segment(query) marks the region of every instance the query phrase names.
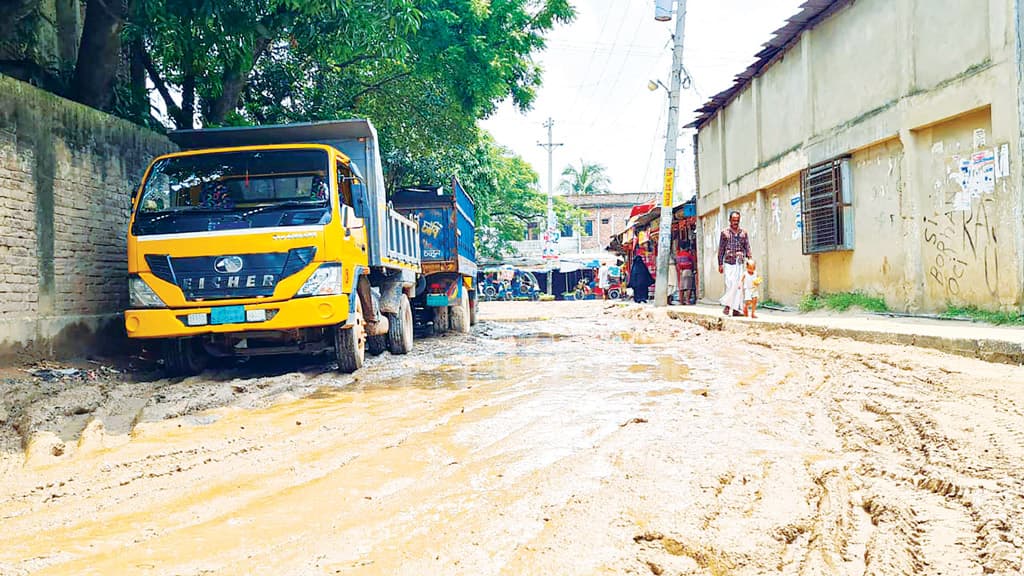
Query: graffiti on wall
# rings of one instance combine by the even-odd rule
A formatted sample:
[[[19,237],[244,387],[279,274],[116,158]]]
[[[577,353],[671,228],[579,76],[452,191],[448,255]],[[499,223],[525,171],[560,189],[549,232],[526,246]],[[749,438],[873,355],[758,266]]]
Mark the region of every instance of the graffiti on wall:
[[[998,296],[1000,270],[998,254],[997,213],[996,200],[999,195],[997,186],[1002,180],[1002,189],[1006,186],[1005,180],[1009,175],[1009,146],[1005,145],[986,148],[984,129],[973,132],[974,150],[968,153],[960,153],[958,144],[953,154],[945,155],[941,141],[932,146],[933,159],[942,162],[941,178],[936,178],[934,185],[935,213],[929,217],[924,217],[923,237],[926,245],[925,260],[926,278],[943,292],[947,300],[955,300],[970,286],[982,286],[992,296]]]
[[[938,284],[949,298],[959,296],[972,268],[984,277],[985,285],[990,295],[997,295],[999,282],[998,239],[994,222],[989,218],[994,208],[994,200],[990,197],[975,203],[970,211],[950,211],[940,216],[924,217],[924,239],[931,252],[926,263],[928,280]]]

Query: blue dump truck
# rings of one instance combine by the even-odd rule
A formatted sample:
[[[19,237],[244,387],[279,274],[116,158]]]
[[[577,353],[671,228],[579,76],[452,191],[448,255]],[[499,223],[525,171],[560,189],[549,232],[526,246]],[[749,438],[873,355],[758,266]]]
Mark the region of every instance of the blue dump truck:
[[[475,244],[475,204],[457,179],[453,177],[450,186],[427,186],[400,188],[393,195],[391,201],[396,211],[419,223],[420,237],[421,275],[417,283],[413,305],[414,315],[419,325],[430,324],[435,335],[449,331],[465,333],[476,323],[477,292],[475,287],[477,271]]]

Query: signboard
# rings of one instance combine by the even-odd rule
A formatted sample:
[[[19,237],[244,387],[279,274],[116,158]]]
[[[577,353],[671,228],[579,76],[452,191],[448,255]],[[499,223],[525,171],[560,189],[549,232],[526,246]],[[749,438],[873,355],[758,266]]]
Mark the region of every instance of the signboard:
[[[674,168],[665,168],[664,185],[664,193],[662,206],[666,206],[671,207],[673,202],[674,182]]]
[[[558,245],[560,234],[556,229],[549,228],[544,234],[542,238],[543,242],[542,253],[542,258],[545,260],[559,260]]]

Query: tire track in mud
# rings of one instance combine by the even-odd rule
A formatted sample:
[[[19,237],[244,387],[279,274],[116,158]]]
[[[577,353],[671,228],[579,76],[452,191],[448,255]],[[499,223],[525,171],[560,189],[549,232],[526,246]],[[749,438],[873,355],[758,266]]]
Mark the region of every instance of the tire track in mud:
[[[1022,515],[1024,492],[1020,471],[1012,465],[1024,449],[1024,432],[1017,407],[999,402],[999,395],[965,394],[960,389],[967,378],[915,360],[837,356],[818,347],[795,345],[791,352],[844,367],[844,374],[826,391],[835,400],[828,410],[846,449],[861,453],[859,475],[868,486],[863,505],[874,527],[865,550],[865,574],[976,573],[1017,574],[1021,571]],[[984,429],[987,447],[979,451],[947,433],[951,423],[965,421]],[[1002,486],[994,485],[992,478],[1001,477]]]

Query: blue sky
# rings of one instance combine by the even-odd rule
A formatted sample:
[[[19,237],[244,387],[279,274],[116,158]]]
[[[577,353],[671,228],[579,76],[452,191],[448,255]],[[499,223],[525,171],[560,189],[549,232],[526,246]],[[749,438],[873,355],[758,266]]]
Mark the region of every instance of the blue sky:
[[[548,49],[536,58],[545,70],[544,81],[532,110],[523,114],[507,103],[481,124],[501,143],[530,162],[539,175],[543,192],[547,186],[547,152],[536,144],[548,138],[543,124],[549,116],[554,120],[554,142],[564,144],[554,152],[554,180],[556,188],[562,170],[568,163],[597,162],[607,167],[613,193],[660,192],[667,118],[667,91],[648,91],[648,80],[662,80],[667,86],[671,65],[671,36],[676,23],[654,21],[654,0],[576,0],[577,18],[572,24],[558,28],[549,36]],[[680,127],[692,121],[694,110],[712,95],[729,87],[734,77],[754,61],[754,55],[787,18],[797,12],[803,0],[688,0],[684,41],[684,63],[694,83],[681,96]],[[677,202],[690,197],[694,187],[691,131],[684,130],[679,139]]]

